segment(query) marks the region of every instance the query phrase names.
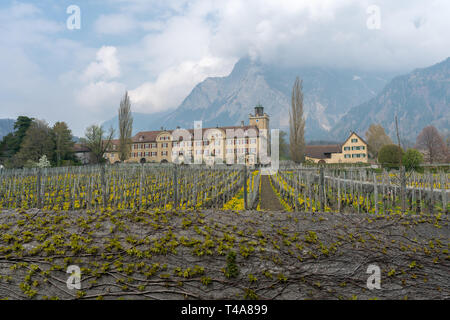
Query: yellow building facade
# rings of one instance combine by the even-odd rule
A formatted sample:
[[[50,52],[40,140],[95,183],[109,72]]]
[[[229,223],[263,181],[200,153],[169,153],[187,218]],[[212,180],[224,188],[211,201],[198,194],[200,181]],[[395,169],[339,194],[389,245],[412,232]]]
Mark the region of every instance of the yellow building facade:
[[[144,163],[148,162],[159,163],[203,163],[207,164],[224,163],[230,164],[237,163],[253,165],[257,163],[261,148],[268,145],[269,116],[265,113],[262,106],[256,106],[254,114],[249,114],[249,125],[244,125],[243,120],[240,126],[233,126],[209,128],[182,129],[138,132],[132,139],[130,157],[126,162]],[[120,162],[117,151],[118,147],[118,140],[112,140],[112,146],[105,155],[106,159],[111,163]],[[266,143],[261,143],[263,138]]]
[[[310,160],[316,163],[368,163],[368,145],[361,137],[354,132],[353,131],[343,144],[337,145],[315,146],[306,146],[306,160]]]

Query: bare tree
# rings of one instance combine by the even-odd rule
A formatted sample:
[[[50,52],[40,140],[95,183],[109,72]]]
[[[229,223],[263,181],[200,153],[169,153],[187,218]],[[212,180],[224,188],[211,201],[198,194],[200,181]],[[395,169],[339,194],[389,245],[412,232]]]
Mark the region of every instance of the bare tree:
[[[392,140],[391,139],[386,133],[384,128],[379,124],[371,124],[369,128],[366,132],[365,135],[367,140],[368,146],[369,151],[374,158],[377,158],[378,154],[378,153],[383,146],[393,144]]]
[[[87,148],[88,148],[91,154],[92,162],[97,163],[104,163],[106,159],[104,156],[107,151],[111,149],[111,142],[114,136],[114,129],[111,127],[106,137],[103,127],[96,125],[92,125],[86,129],[85,138],[80,139],[81,144]]]
[[[131,146],[132,140],[131,140],[133,120],[130,109],[131,109],[130,99],[127,91],[120,103],[119,112],[118,110],[119,115],[118,120],[119,118],[119,140],[118,153],[120,161],[124,161],[128,159],[130,155]]]
[[[400,137],[398,123],[398,118],[396,114],[395,117],[395,125],[397,140],[398,147],[402,149]]]
[[[436,128],[433,126],[427,126],[421,131],[416,140],[416,148],[425,152],[427,160],[431,163],[442,161],[446,160],[448,151],[443,139]]]
[[[291,106],[289,124],[290,122],[290,145],[289,143],[291,157],[294,162],[300,163],[305,161],[305,140],[304,138],[305,120],[303,117],[303,102],[302,81],[297,77],[293,86]]]

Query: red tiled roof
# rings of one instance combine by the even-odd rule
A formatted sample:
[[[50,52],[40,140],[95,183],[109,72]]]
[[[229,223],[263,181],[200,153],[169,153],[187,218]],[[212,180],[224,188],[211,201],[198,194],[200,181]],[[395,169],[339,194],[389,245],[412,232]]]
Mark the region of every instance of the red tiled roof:
[[[73,147],[73,151],[76,153],[85,152],[89,152],[89,149],[81,144],[76,143]]]
[[[137,133],[132,139],[133,142],[154,142],[159,134],[163,132],[169,132],[170,134],[170,131],[164,131],[158,130],[160,131],[145,131]]]

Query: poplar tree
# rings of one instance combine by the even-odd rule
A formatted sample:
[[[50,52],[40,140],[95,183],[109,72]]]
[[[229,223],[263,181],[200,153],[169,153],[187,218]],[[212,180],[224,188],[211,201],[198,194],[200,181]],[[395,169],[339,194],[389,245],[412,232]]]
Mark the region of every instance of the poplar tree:
[[[305,120],[303,116],[303,110],[304,112],[303,103],[302,81],[297,76],[293,87],[291,104],[290,117],[289,124],[290,122],[290,145],[289,143],[291,157],[293,161],[297,163],[301,163],[305,161],[305,140],[304,136],[305,124]]]

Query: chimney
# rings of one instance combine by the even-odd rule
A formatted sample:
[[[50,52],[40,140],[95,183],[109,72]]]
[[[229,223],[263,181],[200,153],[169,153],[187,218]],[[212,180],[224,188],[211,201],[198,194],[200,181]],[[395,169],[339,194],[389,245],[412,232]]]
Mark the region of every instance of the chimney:
[[[244,127],[244,121],[241,121],[241,127]]]
[[[161,127],[161,131],[163,131],[164,130],[162,126]]]
[[[175,127],[178,129],[180,129],[180,126]]]

